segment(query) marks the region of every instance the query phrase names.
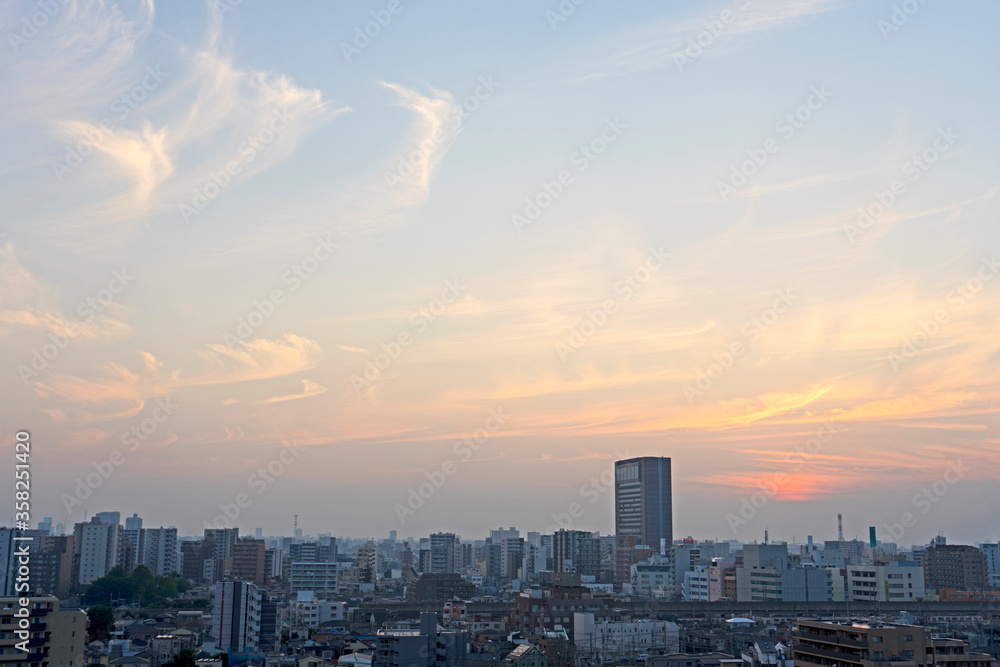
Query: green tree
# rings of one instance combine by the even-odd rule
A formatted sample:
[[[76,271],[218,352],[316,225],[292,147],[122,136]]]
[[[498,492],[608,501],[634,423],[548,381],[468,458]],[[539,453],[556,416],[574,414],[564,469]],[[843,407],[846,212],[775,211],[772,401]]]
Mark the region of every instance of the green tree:
[[[134,596],[140,604],[145,605],[157,598],[157,587],[155,577],[147,567],[140,565],[134,569],[132,574],[133,592]]]
[[[133,580],[127,575],[122,567],[114,567],[104,576],[91,583],[84,596],[84,603],[93,605],[108,603],[114,599],[122,599],[131,601],[134,595],[134,587]]]
[[[177,580],[172,577],[164,577],[159,579],[158,583],[157,592],[160,597],[169,598],[176,598],[178,595],[178,591]]]
[[[109,606],[92,606],[87,611],[89,623],[89,633],[95,639],[108,639],[114,626],[115,619],[113,611]]]

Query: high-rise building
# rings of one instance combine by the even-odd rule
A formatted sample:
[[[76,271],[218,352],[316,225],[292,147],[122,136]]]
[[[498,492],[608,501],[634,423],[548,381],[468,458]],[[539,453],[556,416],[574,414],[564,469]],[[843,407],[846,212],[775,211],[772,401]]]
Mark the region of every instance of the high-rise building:
[[[15,553],[18,548],[18,542],[13,539],[18,530],[7,528],[0,528],[0,569],[0,596],[15,596],[15,584],[17,559]]]
[[[166,528],[161,527],[157,529],[141,529],[143,552],[141,561],[154,575],[161,576],[169,575],[179,571],[178,554],[177,529],[174,527]]]
[[[362,583],[376,583],[378,575],[378,564],[379,560],[377,547],[373,540],[369,540],[367,543],[359,548],[355,560],[355,564],[359,571],[359,578]]]
[[[142,533],[142,520],[136,513],[131,517],[127,517],[122,535],[123,541],[132,545],[131,554],[132,558],[131,567],[134,567],[142,563],[143,554]]]
[[[262,540],[251,538],[243,538],[237,542],[234,548],[232,568],[230,572],[233,578],[254,583],[259,586],[263,586],[265,582],[265,559],[266,543]]]
[[[96,513],[94,518],[96,518],[100,523],[111,524],[121,524],[121,514],[117,511],[105,511]]]
[[[983,591],[987,585],[987,558],[985,553],[976,547],[965,545],[951,545],[935,543],[924,552],[921,562],[924,568],[926,588],[938,591],[945,588],[952,588],[962,591]]]
[[[978,546],[983,551],[986,556],[987,562],[987,571],[988,585],[993,588],[1000,588],[1000,543],[984,543]]]
[[[449,573],[458,571],[457,564],[458,558],[456,553],[460,548],[460,542],[454,533],[434,533],[430,535],[429,567],[426,571],[434,573]]]
[[[98,514],[88,523],[77,523],[74,527],[74,567],[77,572],[75,583],[85,586],[106,575],[114,566],[118,565],[122,527],[116,523],[103,523]]]
[[[639,457],[615,462],[615,524],[616,536],[621,546],[647,545],[656,553],[664,555],[672,544],[671,459],[666,457]]]
[[[600,568],[600,542],[598,538],[594,538],[590,532],[562,529],[553,534],[553,570],[557,572],[575,572],[584,575],[598,576]]]
[[[74,550],[73,546],[74,536],[47,536],[40,539],[38,550],[32,555],[31,568],[31,581],[32,589],[48,595],[53,595],[59,599],[64,599],[68,597],[73,583],[72,575]]]
[[[330,544],[326,545],[316,542],[304,542],[290,545],[289,551],[291,562],[309,563],[322,562],[336,562],[337,558],[336,542],[331,540]]]
[[[52,517],[44,517],[42,521],[38,522],[37,527],[39,530],[46,531],[51,535],[53,528],[53,521]]]
[[[261,612],[262,597],[259,589],[253,583],[237,581],[220,581],[215,584],[213,623],[212,633],[216,640],[218,649],[222,651],[243,652],[257,649],[260,636]]]

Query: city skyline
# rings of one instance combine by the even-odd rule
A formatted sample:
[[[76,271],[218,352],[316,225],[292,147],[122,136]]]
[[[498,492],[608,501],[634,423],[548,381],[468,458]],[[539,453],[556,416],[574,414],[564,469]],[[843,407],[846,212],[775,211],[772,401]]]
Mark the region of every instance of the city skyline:
[[[0,227],[0,394],[9,430],[31,432],[32,513],[70,526],[109,508],[193,535],[245,494],[236,524],[287,532],[295,514],[310,531],[364,536],[451,530],[464,535],[502,525],[542,531],[579,505],[572,529],[614,532],[613,461],[648,456],[672,460],[673,536],[751,540],[835,535],[838,513],[849,537],[901,535],[900,542],[997,540],[1000,485],[998,209],[995,69],[1000,51],[991,29],[1000,19],[996,3],[914,3],[915,11],[850,0],[681,1],[665,6],[513,2],[498,6],[397,1],[361,6],[306,5],[296,10],[254,2],[18,2],[0,8],[4,39]]]

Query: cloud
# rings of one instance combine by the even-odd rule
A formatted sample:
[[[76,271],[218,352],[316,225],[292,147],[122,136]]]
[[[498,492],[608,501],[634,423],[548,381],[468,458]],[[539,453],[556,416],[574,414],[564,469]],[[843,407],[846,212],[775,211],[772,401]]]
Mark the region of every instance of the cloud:
[[[408,161],[415,171],[413,176],[399,176],[399,180],[390,184],[400,205],[407,206],[422,202],[428,197],[431,182],[441,162],[460,132],[462,120],[458,106],[451,93],[428,86],[433,96],[426,96],[398,84],[381,81],[381,85],[396,93],[398,105],[416,113],[416,118],[405,140],[400,162]]]
[[[670,18],[661,22],[623,31],[591,49],[597,54],[577,69],[577,80],[608,76],[624,75],[667,67],[675,67],[675,57],[685,51],[700,33],[708,31],[707,24],[719,25],[722,29],[700,52],[706,55],[726,55],[735,53],[755,38],[801,21],[806,17],[837,9],[846,3],[840,0],[749,0],[744,3],[713,5],[711,9],[686,19]],[[732,11],[733,18],[723,25],[720,20],[720,13],[726,10]]]
[[[367,355],[371,353],[366,349],[361,347],[357,347],[342,345],[336,345],[337,348],[343,350],[343,351],[359,353]]]
[[[292,394],[264,399],[259,402],[267,404],[282,402],[310,397],[322,394],[328,391],[328,388],[318,384],[309,380],[303,380],[303,392],[296,394]]]
[[[123,305],[113,302],[103,306],[100,314],[92,309],[87,309],[93,316],[89,321],[74,318],[65,314],[61,308],[59,291],[31,273],[17,259],[13,244],[3,242],[0,246],[0,337],[12,335],[17,329],[36,329],[59,336],[104,341],[121,340],[130,336],[131,328],[121,317],[127,310]],[[82,301],[80,306],[87,305]]]
[[[315,341],[292,334],[285,334],[281,340],[256,339],[241,341],[231,348],[221,344],[208,344],[206,350],[199,353],[199,357],[207,364],[208,369],[184,381],[184,385],[195,386],[251,381],[284,376],[315,368],[319,364],[320,347]]]

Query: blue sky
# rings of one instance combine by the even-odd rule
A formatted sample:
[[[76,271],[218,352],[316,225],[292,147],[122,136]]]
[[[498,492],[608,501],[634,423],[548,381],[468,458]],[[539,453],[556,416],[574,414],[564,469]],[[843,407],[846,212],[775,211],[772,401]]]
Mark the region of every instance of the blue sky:
[[[574,501],[586,506],[574,528],[611,531],[611,492],[591,504],[587,486],[620,455],[673,456],[677,535],[746,539],[832,536],[837,511],[856,535],[916,515],[901,543],[925,542],[942,529],[954,541],[997,538],[990,514],[997,501],[997,167],[996,4],[783,0],[625,5],[587,0],[557,23],[558,3],[411,3],[274,3],[239,3],[16,3],[3,7],[2,108],[0,314],[8,428],[28,428],[36,440],[37,513],[67,519],[113,507],[197,533],[293,440],[303,452],[241,510],[240,527],[285,531],[296,512],[307,531],[359,535],[420,534],[449,528],[472,538],[493,524],[543,530]],[[458,467],[418,510],[399,518],[409,493],[453,459]],[[484,428],[491,409],[511,415],[466,462],[457,459],[456,443]],[[751,519],[733,519],[776,473],[786,474]],[[961,461],[963,473],[935,490],[930,509],[917,497]],[[118,450],[125,460],[97,485],[85,480]],[[836,434],[794,458],[828,422]],[[380,16],[384,24],[367,45],[354,39]],[[133,452],[123,439],[137,427],[144,437]],[[157,400],[180,406],[165,416]]]

